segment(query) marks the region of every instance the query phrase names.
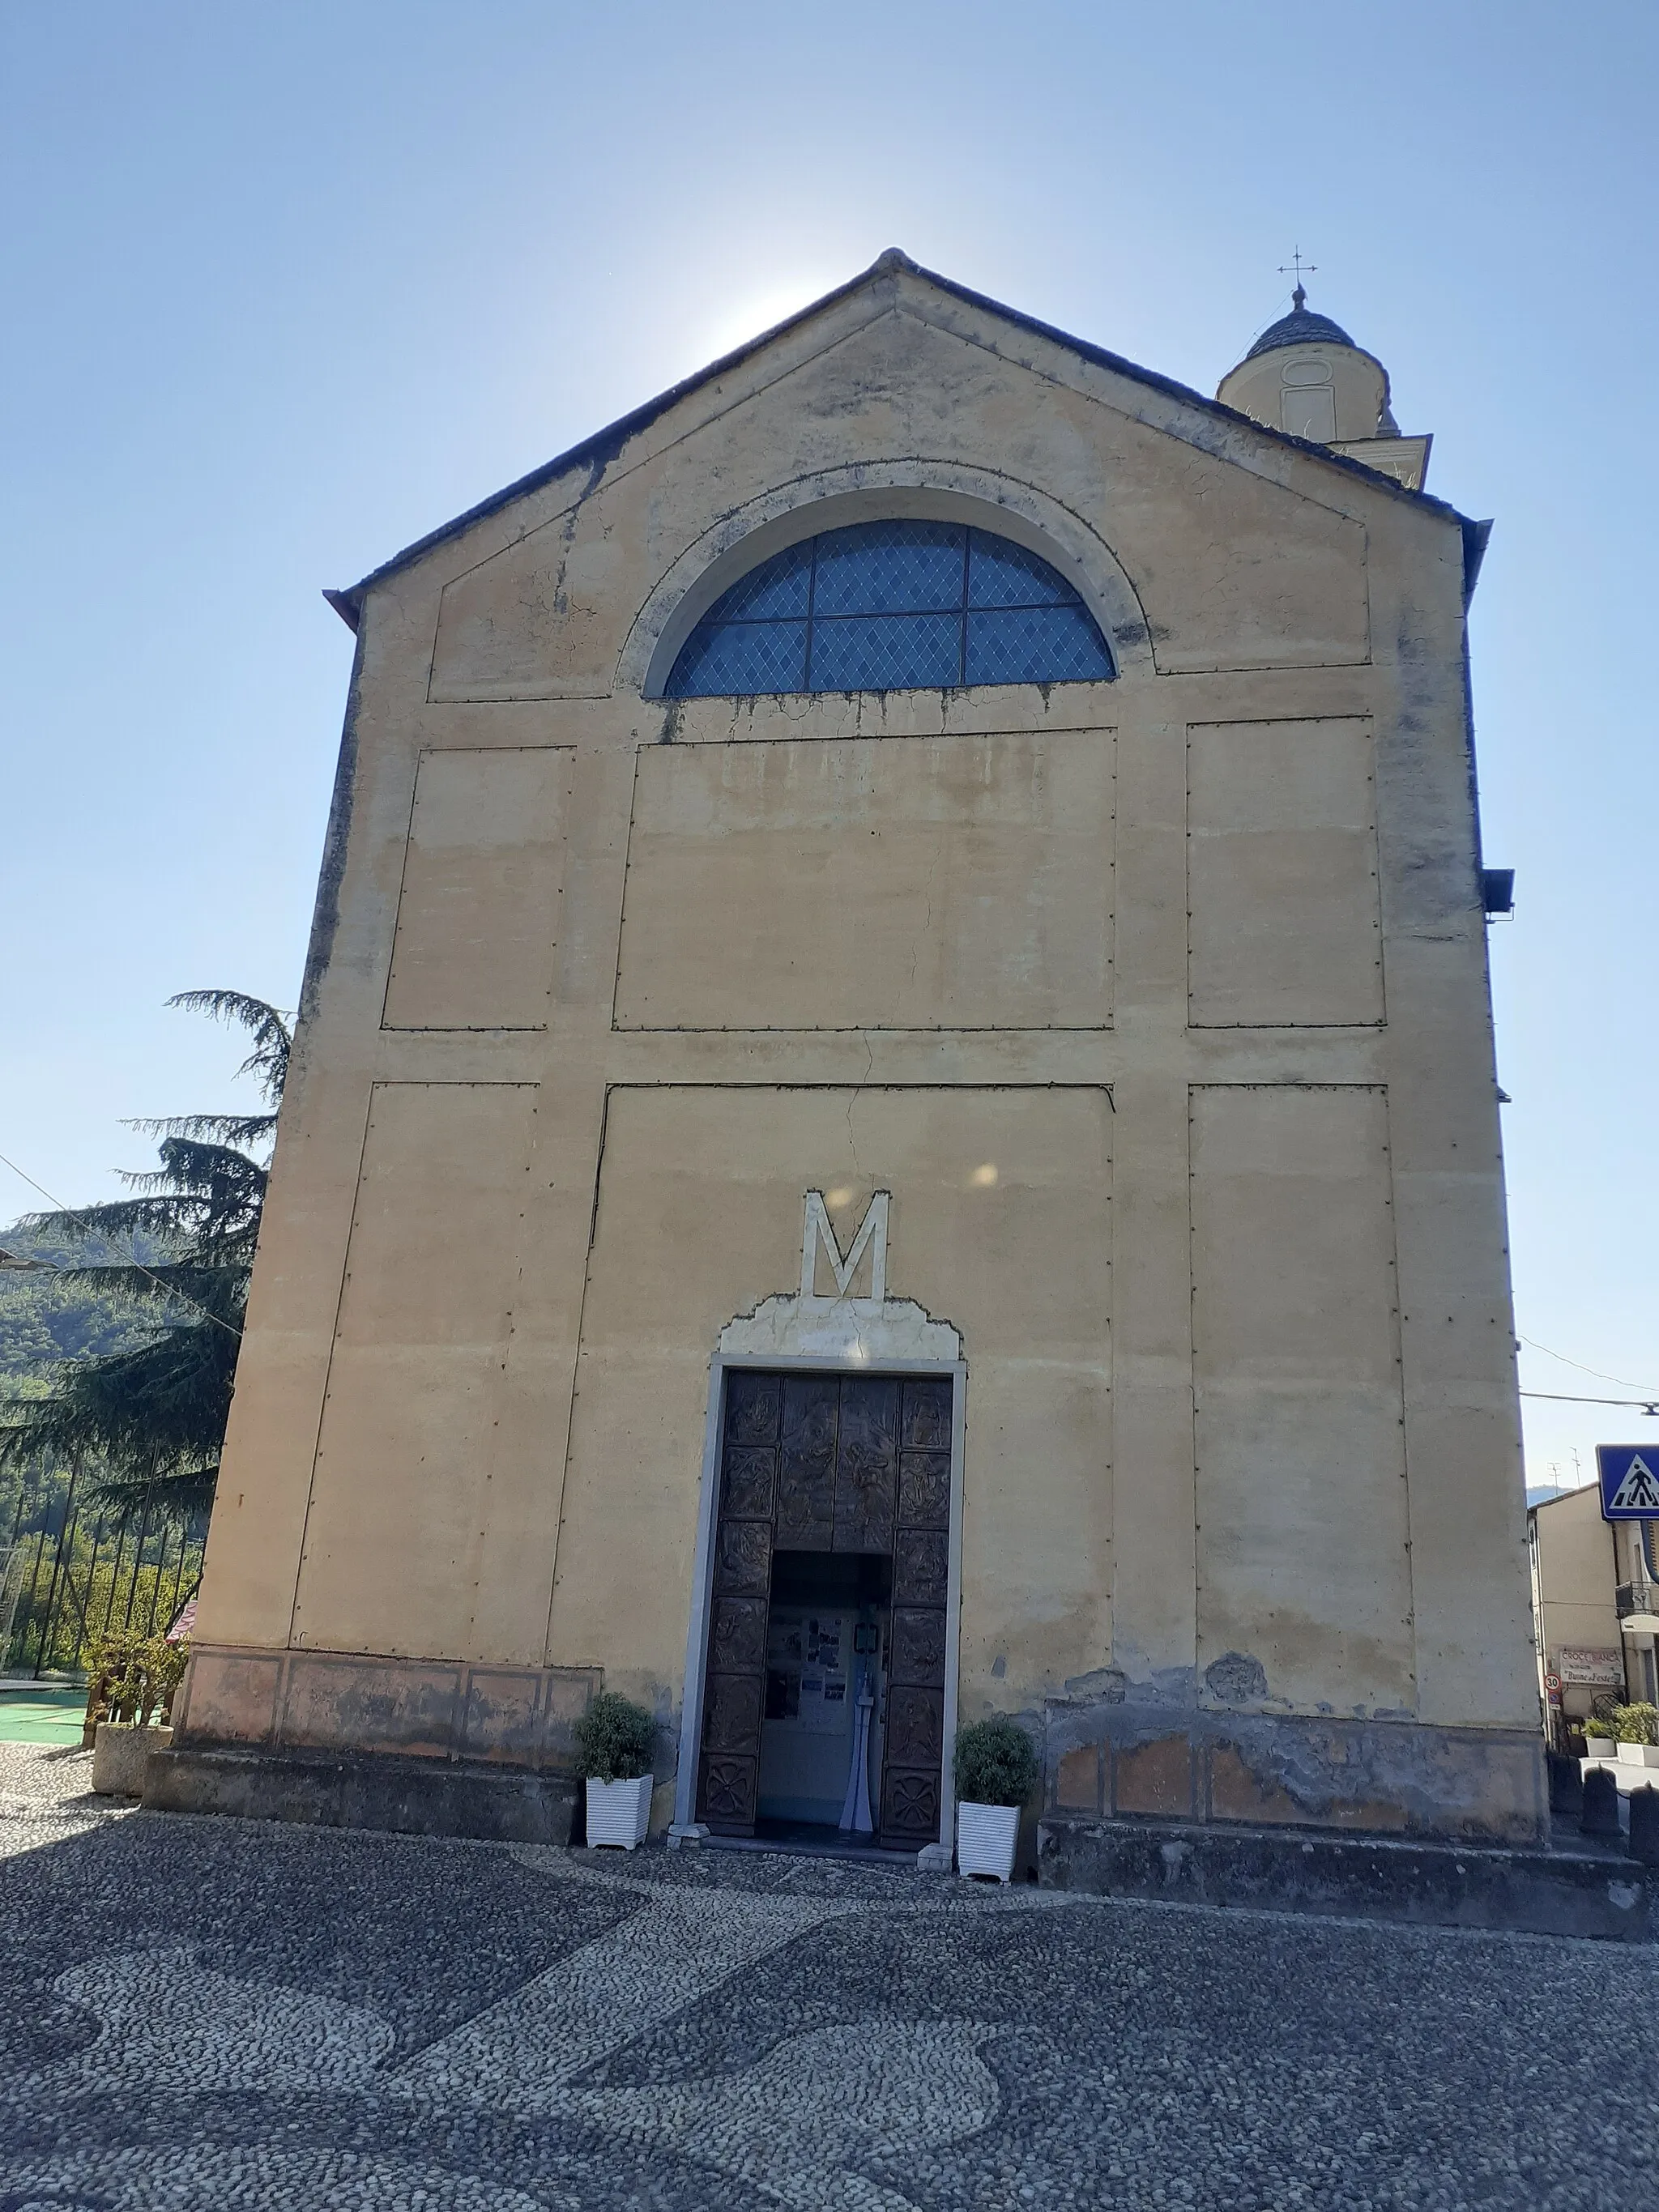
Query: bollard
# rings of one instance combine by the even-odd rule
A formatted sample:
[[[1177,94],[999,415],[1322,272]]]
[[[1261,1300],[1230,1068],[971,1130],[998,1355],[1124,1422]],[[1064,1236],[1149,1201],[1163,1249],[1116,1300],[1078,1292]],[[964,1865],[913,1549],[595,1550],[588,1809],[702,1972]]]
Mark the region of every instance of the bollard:
[[[1581,1832],[1583,1835],[1620,1839],[1621,1832],[1619,1814],[1619,1795],[1613,1773],[1603,1768],[1592,1768],[1583,1778]]]
[[[1630,1826],[1627,1846],[1630,1856],[1649,1866],[1659,1866],[1659,1790],[1650,1784],[1631,1793],[1629,1802]]]
[[[1578,1760],[1565,1753],[1550,1751],[1547,1754],[1550,1812],[1577,1820],[1581,1813],[1583,1803],[1582,1771]]]

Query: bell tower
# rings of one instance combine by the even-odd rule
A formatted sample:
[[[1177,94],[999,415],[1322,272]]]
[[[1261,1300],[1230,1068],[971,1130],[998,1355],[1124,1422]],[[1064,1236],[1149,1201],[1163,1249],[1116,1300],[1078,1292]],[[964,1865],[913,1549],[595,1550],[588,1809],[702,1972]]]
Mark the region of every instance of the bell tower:
[[[1389,374],[1380,361],[1362,348],[1335,322],[1310,308],[1298,273],[1291,312],[1262,331],[1241,362],[1223,377],[1217,399],[1259,422],[1362,462],[1414,490],[1423,489],[1431,442],[1430,435],[1401,436],[1391,411]]]

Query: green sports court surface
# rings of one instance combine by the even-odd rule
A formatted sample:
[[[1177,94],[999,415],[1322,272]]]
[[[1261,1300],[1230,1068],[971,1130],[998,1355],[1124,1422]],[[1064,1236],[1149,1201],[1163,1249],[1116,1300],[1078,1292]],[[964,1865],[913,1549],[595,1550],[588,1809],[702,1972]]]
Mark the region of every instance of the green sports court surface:
[[[22,1742],[56,1746],[79,1745],[87,1699],[86,1689],[73,1685],[0,1683],[0,1742]]]

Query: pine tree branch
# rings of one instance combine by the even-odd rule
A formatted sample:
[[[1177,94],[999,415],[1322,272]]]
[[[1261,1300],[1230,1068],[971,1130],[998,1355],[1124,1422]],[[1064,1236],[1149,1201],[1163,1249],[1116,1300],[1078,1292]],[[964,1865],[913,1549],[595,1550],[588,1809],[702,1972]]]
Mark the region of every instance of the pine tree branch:
[[[293,1034],[283,1012],[264,1001],[228,988],[206,988],[176,994],[167,1005],[207,1014],[212,1019],[241,1025],[253,1036],[253,1049],[237,1073],[254,1076],[271,1106],[279,1103],[287,1077]]]

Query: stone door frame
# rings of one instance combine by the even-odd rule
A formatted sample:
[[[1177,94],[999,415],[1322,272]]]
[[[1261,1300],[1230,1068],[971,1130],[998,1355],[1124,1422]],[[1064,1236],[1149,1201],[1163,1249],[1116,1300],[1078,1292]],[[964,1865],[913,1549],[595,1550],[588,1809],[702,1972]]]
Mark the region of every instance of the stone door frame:
[[[736,1369],[860,1377],[880,1375],[952,1377],[951,1462],[939,1834],[936,1841],[948,1850],[953,1845],[955,1807],[951,1754],[957,1727],[962,1571],[962,1512],[967,1366],[965,1360],[871,1353],[861,1342],[854,1352],[839,1356],[792,1355],[769,1349],[750,1352],[717,1351],[711,1360],[676,1787],[675,1829],[690,1830],[694,1823],[712,1604],[712,1566],[719,1511],[720,1453],[726,1372]]]

